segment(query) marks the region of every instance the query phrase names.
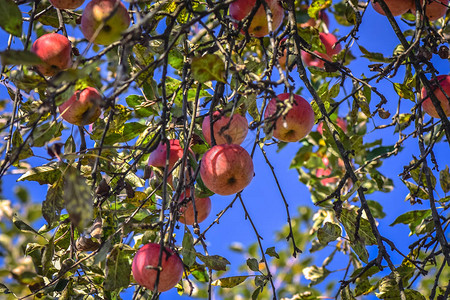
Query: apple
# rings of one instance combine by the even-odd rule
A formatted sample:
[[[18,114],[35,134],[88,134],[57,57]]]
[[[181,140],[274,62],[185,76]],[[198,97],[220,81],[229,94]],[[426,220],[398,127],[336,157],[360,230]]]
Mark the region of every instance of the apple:
[[[340,117],[338,117],[336,121],[337,125],[338,126],[345,132],[347,132],[347,124],[346,120]],[[323,122],[320,122],[317,128],[317,132],[322,135],[323,135]]]
[[[248,28],[248,32],[251,36],[258,37],[263,37],[269,34],[267,15],[265,10],[263,4],[261,4],[252,19],[249,27]],[[229,13],[232,18],[237,21],[241,21],[251,13],[253,8],[257,5],[256,0],[236,0],[230,4],[229,9]],[[283,20],[284,16],[284,9],[280,5],[278,0],[261,0],[266,2],[272,14],[272,30],[275,31],[280,25]]]
[[[231,117],[224,115],[222,111],[215,111],[213,114],[213,127],[214,137],[216,144],[241,144],[245,139],[247,135],[248,131],[248,123],[247,119],[243,116],[238,114],[233,114]],[[202,131],[205,139],[207,143],[211,145],[211,130],[210,117],[208,114],[204,119],[202,125]]]
[[[318,19],[313,18],[309,18],[306,22],[298,24],[298,26],[302,28],[311,27],[317,27],[321,25],[322,24],[326,25],[326,28],[329,28],[329,18],[327,14],[324,10],[322,10],[319,12]],[[307,9],[305,9],[304,14],[308,15],[307,14]]]
[[[180,215],[179,220],[182,223],[188,225],[193,225],[195,221],[195,215],[193,201],[191,198],[191,193],[190,189],[188,189],[181,194],[178,201],[180,205],[179,212]],[[206,219],[209,215],[211,210],[211,201],[209,197],[203,198],[199,198],[195,197],[195,206],[197,213],[197,222],[200,223]]]
[[[397,16],[401,15],[405,13],[412,7],[413,3],[416,0],[384,0],[385,3],[389,9],[393,16]],[[382,8],[379,4],[374,2],[374,0],[371,0],[372,4],[373,7],[375,11],[383,15],[385,15],[385,13]]]
[[[114,42],[121,39],[121,33],[129,26],[130,18],[127,9],[120,0],[93,0],[88,3],[83,11],[81,19],[81,30],[84,36],[87,40],[96,44],[105,45],[109,45]],[[106,24],[102,23],[107,19]]]
[[[315,118],[314,112],[310,104],[301,96],[292,94],[294,102],[291,109],[287,113],[286,115],[279,117],[276,121],[272,120],[268,120],[278,111],[277,103],[289,99],[291,94],[287,93],[283,93],[272,99],[269,102],[265,110],[264,117],[268,122],[266,126],[274,126],[273,136],[278,139],[285,142],[293,142],[298,141],[307,135],[311,130],[314,124]]]
[[[325,47],[326,53],[321,53],[317,51],[313,52],[319,56],[327,60],[331,61],[331,57],[336,54],[338,54],[341,50],[340,44],[337,44],[333,49],[333,45],[337,42],[337,38],[333,34],[320,32],[319,35],[320,40]],[[322,59],[317,58],[306,52],[302,51],[301,54],[303,62],[308,66],[314,66],[319,68],[323,68],[325,63]]]
[[[433,92],[436,97],[440,102],[440,104],[446,116],[450,116],[450,103],[447,97],[450,97],[450,75],[438,75],[435,80],[430,81]],[[436,109],[433,104],[430,97],[428,95],[424,86],[421,92],[422,99],[424,99],[422,103],[422,108],[424,112],[435,118],[440,118],[438,114]],[[444,90],[445,94],[440,90],[438,83],[442,88]]]
[[[426,15],[430,21],[434,21],[444,16],[448,8],[449,0],[434,0],[432,1],[427,1],[427,3],[425,7],[425,11]],[[411,5],[411,9],[414,14],[416,10],[416,8],[415,1],[413,0]],[[423,0],[421,0],[420,3],[423,4]]]
[[[133,259],[132,266],[132,273],[135,281],[140,285],[152,291],[155,289],[157,276],[158,270],[157,272],[161,246],[155,243],[148,243],[138,250]],[[159,273],[159,278],[157,286],[159,292],[163,292],[172,289],[182,278],[184,270],[183,264],[181,260],[173,251],[166,247],[165,246],[161,253],[161,270]]]
[[[93,123],[97,120],[101,113],[101,106],[103,99],[100,93],[93,87],[89,87],[82,90],[76,91],[72,97],[71,97],[65,102],[59,106],[59,111],[63,119],[68,122],[74,125],[82,126]]]
[[[206,187],[213,192],[220,195],[229,195],[234,194],[242,190],[247,186],[248,186],[253,178],[254,172],[252,159],[246,150],[239,145],[233,144],[222,144],[220,145],[215,145],[205,153],[202,159],[200,169],[200,174],[203,182]]]
[[[75,9],[81,6],[84,2],[84,0],[49,0],[52,5],[56,8],[61,9]]]
[[[70,41],[63,35],[55,33],[48,33],[50,34],[45,34],[38,38],[33,44],[30,50],[35,53],[43,62],[43,64],[36,66],[37,70],[41,73],[46,76],[51,76],[62,70],[70,68],[72,64],[72,49]]]

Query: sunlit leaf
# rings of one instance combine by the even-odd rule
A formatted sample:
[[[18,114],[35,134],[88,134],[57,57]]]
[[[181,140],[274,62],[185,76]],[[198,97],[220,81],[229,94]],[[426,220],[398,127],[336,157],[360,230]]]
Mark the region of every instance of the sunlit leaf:
[[[107,258],[106,265],[106,274],[105,278],[104,285],[105,290],[110,291],[116,290],[120,288],[125,288],[129,286],[130,280],[131,268],[130,257],[134,250],[129,246],[125,244],[116,244],[111,251]]]
[[[212,282],[212,285],[215,286],[220,286],[223,288],[232,288],[242,283],[248,278],[251,276],[233,276],[231,277],[227,277],[218,279]]]
[[[197,252],[197,256],[201,261],[205,263],[208,268],[218,271],[224,271],[226,270],[226,266],[231,263],[227,260],[227,259],[218,255],[206,256],[202,254]]]
[[[196,57],[192,59],[191,68],[194,79],[202,83],[212,80],[220,81],[221,82],[225,82],[225,65],[221,58],[217,55],[213,54],[208,54],[201,57]]]
[[[11,0],[0,0],[0,26],[6,31],[20,38],[22,34],[22,14],[19,8],[15,2]]]

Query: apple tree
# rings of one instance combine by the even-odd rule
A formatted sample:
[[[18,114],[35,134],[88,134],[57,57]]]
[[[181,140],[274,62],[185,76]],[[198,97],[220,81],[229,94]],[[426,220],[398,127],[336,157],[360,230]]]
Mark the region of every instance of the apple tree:
[[[450,30],[447,0],[174,0],[142,1],[96,0],[0,0],[1,107],[0,206],[0,295],[4,299],[157,299],[171,292],[195,298],[248,299],[352,299],[374,297],[381,299],[448,299],[450,295],[450,178],[448,157],[450,153],[450,79],[443,64],[448,63]],[[261,198],[267,189],[276,192],[283,207],[283,226],[274,229],[274,238],[260,235],[256,213],[248,207],[253,198],[245,190],[258,180],[260,165],[264,165],[272,181],[261,183]],[[298,185],[307,188],[309,204],[300,205],[288,196],[289,189],[279,179],[284,171],[277,163],[287,149],[295,149],[289,168],[298,172]],[[226,228],[221,228],[221,220],[238,207],[245,213],[235,227],[251,226],[255,237],[236,245]],[[229,246],[231,258],[215,249],[209,233],[218,227]],[[385,219],[397,202],[382,202],[398,191],[403,194],[396,201],[409,203],[408,209],[396,214],[388,224]],[[216,203],[222,203],[215,216],[209,215]],[[381,26],[386,36],[372,34]],[[214,201],[227,195],[228,203]]]

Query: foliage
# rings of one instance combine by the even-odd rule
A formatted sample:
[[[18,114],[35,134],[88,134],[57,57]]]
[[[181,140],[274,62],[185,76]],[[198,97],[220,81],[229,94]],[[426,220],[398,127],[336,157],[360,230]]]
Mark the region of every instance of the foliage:
[[[21,174],[15,192],[18,203],[0,199],[1,298],[12,299],[34,295],[38,299],[119,299],[124,290],[135,290],[135,298],[158,298],[159,294],[137,286],[131,275],[131,261],[138,248],[148,242],[164,243],[181,255],[185,268],[185,276],[176,288],[182,294],[206,299],[213,291],[224,299],[318,299],[322,296],[350,299],[370,294],[382,299],[446,299],[450,293],[450,248],[448,243],[450,218],[450,178],[448,162],[436,161],[434,149],[440,145],[448,153],[450,142],[450,124],[447,118],[433,119],[422,113],[420,90],[438,73],[427,57],[437,53],[444,58],[449,29],[448,16],[430,24],[425,18],[416,22],[409,12],[402,17],[408,28],[402,32],[398,26],[400,19],[388,16],[401,44],[388,57],[357,43],[361,23],[371,5],[365,1],[280,1],[286,11],[283,25],[268,36],[257,39],[240,32],[248,26],[243,21],[236,27],[228,15],[228,5],[233,1],[146,1],[127,4],[133,23],[119,41],[104,47],[90,44],[80,36],[78,22],[83,9],[57,10],[47,1],[22,1],[0,0],[0,28],[10,39],[1,45],[1,81],[10,98],[2,103],[0,177]],[[212,224],[185,228],[181,236],[174,233],[177,228],[178,197],[186,187],[194,187],[197,197],[212,195],[197,175],[202,156],[210,146],[204,140],[201,130],[203,117],[219,109],[229,113],[241,113],[249,119],[254,138],[248,148],[252,155],[260,151],[278,183],[276,167],[265,152],[272,147],[282,152],[286,144],[271,138],[273,128],[268,127],[262,117],[266,103],[280,91],[310,95],[317,123],[323,122],[322,132],[314,131],[293,146],[298,149],[290,167],[298,172],[300,182],[308,187],[314,207],[290,207],[279,184],[267,188],[278,189],[286,207],[287,223],[277,230],[274,244],[265,248],[245,204],[245,195],[238,193]],[[379,223],[388,208],[369,197],[394,190],[393,180],[380,171],[385,159],[403,155],[405,144],[416,145],[411,162],[398,172],[409,193],[404,197],[413,208],[394,219],[392,230],[406,224],[414,238],[405,254],[399,250],[399,241],[387,240]],[[241,222],[250,222],[256,234],[255,242],[247,247],[231,246],[232,250],[243,256],[239,275],[229,274],[230,260],[209,252],[206,234],[230,210],[240,205],[246,213]],[[29,51],[33,39],[52,31],[73,32],[74,66],[51,77],[43,77],[33,65],[41,61]],[[77,90],[87,86],[97,87],[104,96],[103,115],[90,126],[74,126],[62,121],[56,109]],[[295,23],[307,16],[318,17],[323,9],[346,31],[338,33],[343,50],[326,61],[324,68],[304,67],[300,52],[326,51],[318,38],[324,24],[303,28]],[[178,138],[185,150],[172,174],[154,168],[152,180],[147,162],[149,155],[159,144]],[[31,181],[48,186],[43,204],[32,204],[24,184]],[[386,109],[385,83],[402,76],[392,87],[399,98],[396,112]],[[399,140],[393,145],[367,138],[370,133],[388,129]],[[365,63],[372,76],[357,75],[352,72],[352,62]],[[285,49],[291,58],[285,70],[278,62]],[[318,176],[317,169],[328,169],[328,175]],[[346,129],[339,125],[338,116],[346,121]],[[402,260],[398,265],[392,261],[398,255]],[[301,9],[312,3],[307,13]]]

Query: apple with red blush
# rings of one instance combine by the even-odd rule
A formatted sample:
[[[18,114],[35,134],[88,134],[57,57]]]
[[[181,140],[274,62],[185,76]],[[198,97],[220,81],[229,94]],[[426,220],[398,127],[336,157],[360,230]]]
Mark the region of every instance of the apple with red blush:
[[[403,14],[407,12],[413,5],[414,0],[384,0],[385,3],[389,10],[393,16],[398,16]],[[386,15],[380,4],[371,0],[372,5],[375,11],[379,13],[379,14]]]
[[[246,150],[239,145],[233,144],[223,144],[219,145],[215,145],[205,153],[201,161],[200,172],[201,178],[205,186],[214,193],[221,195],[229,195],[234,194],[242,190],[249,185],[253,178],[254,173],[253,162],[251,157]]]
[[[211,201],[209,197],[201,198],[197,197],[196,198],[194,194],[194,199],[192,199],[193,194],[192,194],[190,189],[186,189],[186,191],[181,194],[178,201],[179,205],[179,221],[184,224],[189,225],[193,225],[195,221],[195,212],[197,212],[197,223],[201,223],[209,216],[211,209]],[[194,208],[194,200],[195,202],[195,211]]]
[[[96,88],[89,87],[82,90],[77,91],[66,101],[58,107],[60,113],[62,118],[66,121],[74,125],[81,126],[87,125],[92,123],[96,121],[101,114],[101,107],[104,101],[102,96]]]
[[[434,1],[427,1],[425,7],[425,13],[428,18],[430,21],[434,21],[442,17],[446,14],[448,8],[449,2],[449,0],[438,0]],[[411,6],[411,10],[415,15],[416,9],[415,1],[413,0]],[[421,0],[420,3],[423,4],[423,0]]]
[[[173,288],[182,278],[184,270],[184,266],[180,258],[170,249],[166,247],[161,250],[160,244],[152,243],[148,243],[138,250],[133,259],[132,266],[132,273],[135,281],[140,285],[152,291],[155,289],[156,284],[159,292],[164,292]],[[159,278],[158,275],[158,268],[160,267]],[[159,265],[159,260],[162,263]]]
[[[267,15],[263,4],[261,3],[260,7],[259,7],[254,15],[248,28],[248,32],[251,36],[256,37],[263,37],[269,34]],[[230,4],[229,9],[229,13],[232,18],[237,21],[241,21],[245,18],[250,15],[253,9],[257,4],[257,0],[236,0]],[[283,20],[284,16],[284,9],[280,5],[278,0],[262,0],[266,3],[270,10],[272,14],[272,30],[275,31],[280,25]]]
[[[286,114],[279,117],[275,120],[271,120],[278,110],[280,110],[279,105],[281,102],[290,100],[291,94],[287,93],[283,93],[270,100],[265,110],[264,117],[266,120],[266,126],[273,127],[273,136],[281,141],[288,142],[295,142],[300,140],[310,133],[315,121],[315,117],[314,112],[310,104],[302,97],[292,93],[293,100],[292,107]]]
[[[346,120],[340,117],[337,117],[336,122],[337,126],[338,126],[345,132],[347,132],[347,124]],[[323,135],[323,122],[318,123],[317,132],[321,135]]]
[[[33,44],[30,50],[35,53],[43,62],[42,64],[36,66],[37,70],[42,74],[46,76],[53,76],[58,72],[70,68],[72,64],[72,47],[70,42],[66,36],[60,34],[54,33],[48,33],[50,34],[45,34],[38,38]]]
[[[50,2],[55,8],[60,9],[71,9],[69,10],[75,9],[81,6],[84,2],[84,0],[49,0]]]
[[[213,128],[214,137],[216,144],[241,144],[245,139],[247,135],[248,131],[248,123],[247,119],[243,116],[236,113],[228,117],[223,111],[215,111],[212,116]],[[202,131],[205,139],[207,143],[211,145],[211,119],[209,115],[206,115],[202,123]]]
[[[338,54],[341,50],[340,44],[336,44],[338,40],[337,40],[336,36],[330,33],[326,33],[320,32],[319,34],[319,38],[321,42],[325,48],[325,54],[318,51],[313,52],[325,60],[332,61],[332,56]],[[324,67],[325,63],[324,61],[306,52],[301,51],[302,60],[306,66],[312,66],[320,68]]]
[[[438,100],[442,109],[448,118],[450,115],[450,101],[447,99],[450,98],[450,75],[439,75],[435,79],[430,81],[432,90],[435,96]],[[432,117],[436,118],[440,118],[434,105],[424,86],[421,91],[421,95],[423,100],[422,104],[422,108],[424,112],[425,112]],[[445,93],[444,95],[443,90]]]

